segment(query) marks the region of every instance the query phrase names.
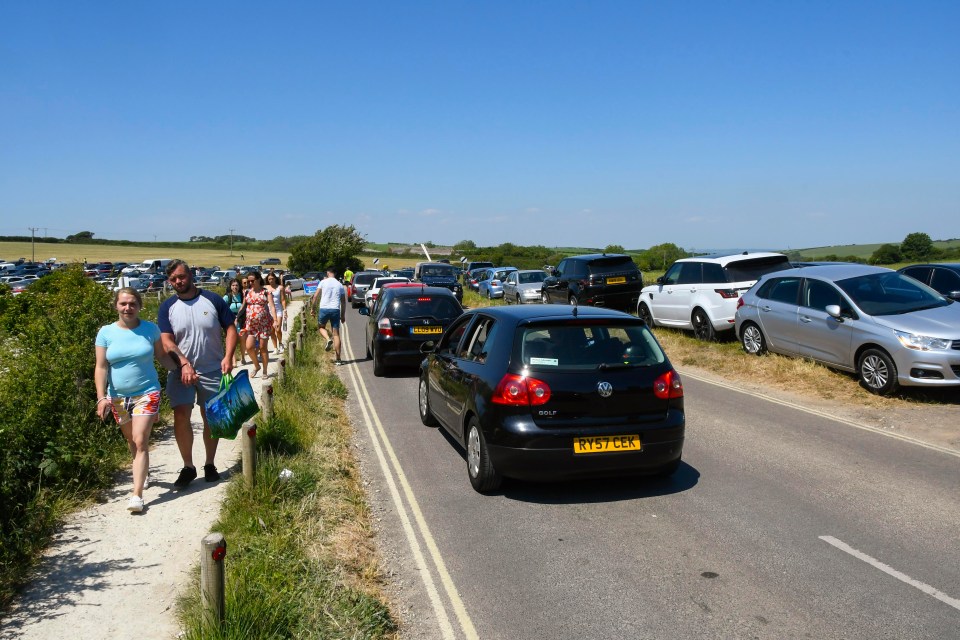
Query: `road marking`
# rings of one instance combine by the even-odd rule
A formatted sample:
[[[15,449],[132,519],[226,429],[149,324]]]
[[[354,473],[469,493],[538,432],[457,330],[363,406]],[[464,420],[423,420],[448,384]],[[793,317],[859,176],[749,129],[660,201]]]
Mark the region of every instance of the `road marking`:
[[[896,433],[836,416],[828,412],[807,407],[761,393],[741,388],[731,384],[706,378],[681,369],[677,369],[681,376],[692,378],[705,383],[721,387],[747,395],[753,396],[764,400],[838,422],[852,427],[906,442],[955,457],[960,458],[960,451],[934,444],[928,443],[910,436]]]
[[[960,600],[951,597],[931,586],[911,578],[905,574],[851,547],[845,543],[831,536],[819,536],[820,539],[848,554],[917,589],[956,609],[960,610]]]
[[[464,635],[469,640],[478,640],[479,637],[445,565],[442,556],[423,515],[418,502],[380,420],[368,390],[356,367],[348,365],[347,368],[361,396],[360,407],[397,511],[400,515],[403,528],[416,560],[445,638],[454,638],[454,632],[433,581],[432,575],[425,563],[415,532],[394,480],[394,473],[402,488],[415,521],[459,622]],[[345,325],[341,325],[342,343],[350,361],[356,360],[351,346],[346,338]],[[389,456],[390,464],[386,463]]]

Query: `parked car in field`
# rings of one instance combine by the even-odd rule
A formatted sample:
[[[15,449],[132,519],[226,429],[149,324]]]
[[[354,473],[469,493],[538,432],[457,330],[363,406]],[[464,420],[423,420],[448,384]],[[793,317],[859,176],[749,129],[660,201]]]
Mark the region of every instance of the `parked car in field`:
[[[440,425],[466,449],[468,477],[474,489],[482,493],[495,491],[504,477],[538,480],[636,474],[671,475],[680,465],[685,427],[683,388],[680,378],[646,324],[627,313],[604,309],[582,308],[575,313],[559,307],[529,306],[488,307],[469,310],[450,326],[421,364],[418,396],[420,417],[425,425]]]
[[[260,260],[260,265],[280,265],[282,261],[278,258],[274,257],[271,257]]]
[[[541,290],[541,302],[546,303],[598,306],[632,311],[635,307],[643,285],[642,276],[637,266],[629,256],[621,254],[590,254],[564,258],[544,281]]]
[[[508,304],[540,303],[540,293],[543,282],[547,276],[546,272],[542,270],[519,270],[509,274],[502,285],[504,301]]]
[[[484,278],[487,272],[491,267],[482,267],[463,272],[462,277],[464,288],[478,292],[480,280]]]
[[[210,276],[210,280],[215,283],[221,285],[226,285],[231,280],[237,278],[238,274],[236,270],[230,269],[225,270],[217,270],[212,272]]]
[[[423,343],[437,339],[456,318],[464,311],[453,293],[443,287],[418,287],[396,286],[383,289],[383,294],[372,311],[362,306],[360,314],[368,317],[365,331],[366,355],[373,360],[373,371],[375,376],[382,376],[388,367],[401,365],[416,366],[423,358],[420,348]]]
[[[372,309],[380,293],[381,287],[387,284],[394,283],[410,283],[409,279],[404,277],[384,276],[375,279],[365,294],[365,304],[367,308]]]
[[[473,271],[480,269],[492,268],[495,266],[492,262],[486,261],[472,261],[466,263],[463,267],[461,274],[463,287],[469,287],[468,279]],[[475,290],[477,288],[471,287]]]
[[[714,340],[718,332],[733,331],[738,300],[763,274],[793,268],[786,256],[778,253],[745,253],[741,254],[702,256],[677,260],[655,284],[642,288],[636,314],[645,320],[650,327],[658,325],[692,330],[700,340]]]
[[[747,353],[761,354],[767,351],[813,359],[835,368],[856,373],[866,390],[879,395],[891,394],[900,386],[960,386],[960,305],[910,277],[884,268],[864,265],[838,265],[802,268],[763,276],[739,301],[736,316],[736,333]]]
[[[960,263],[941,263],[939,264],[924,264],[912,265],[899,269],[898,272],[914,278],[945,296],[960,301]]]
[[[502,286],[504,281],[510,273],[517,271],[516,267],[495,267],[497,268],[487,269],[484,278],[478,282],[478,294],[482,297],[489,299],[501,298],[503,295],[503,290]]]

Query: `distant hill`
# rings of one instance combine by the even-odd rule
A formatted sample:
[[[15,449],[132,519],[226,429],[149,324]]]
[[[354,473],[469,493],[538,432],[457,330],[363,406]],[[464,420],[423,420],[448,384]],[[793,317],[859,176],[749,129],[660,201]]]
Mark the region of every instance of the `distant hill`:
[[[843,256],[854,256],[866,259],[870,257],[882,244],[853,244],[849,245],[839,245],[786,250],[781,249],[780,251],[786,253],[787,251],[798,253],[805,258],[812,258],[830,255]],[[952,239],[950,240],[934,240],[933,244],[935,248],[943,249],[960,247],[960,239]],[[899,244],[900,241],[894,241],[889,244]]]

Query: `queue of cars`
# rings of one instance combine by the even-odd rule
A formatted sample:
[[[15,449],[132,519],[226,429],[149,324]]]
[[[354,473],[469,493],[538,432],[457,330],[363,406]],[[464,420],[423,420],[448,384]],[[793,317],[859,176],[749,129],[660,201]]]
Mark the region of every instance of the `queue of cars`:
[[[379,297],[360,309],[367,320],[364,344],[377,376],[393,366],[419,364],[418,409],[423,424],[441,426],[466,452],[468,479],[478,492],[494,492],[505,478],[542,479],[634,474],[669,475],[681,465],[685,423],[682,382],[651,330],[658,326],[686,328],[705,341],[734,335],[749,354],[772,352],[811,359],[856,375],[868,392],[888,394],[903,386],[960,386],[960,265],[920,265],[894,270],[849,263],[792,264],[782,253],[746,252],[733,255],[700,256],[676,261],[656,283],[647,286],[629,256],[608,253],[568,257],[548,271],[486,266],[463,274],[484,296],[501,297],[510,305],[462,310],[453,291],[419,282],[383,284]],[[420,263],[415,274],[424,276],[428,263]],[[445,299],[444,313],[432,308]]]

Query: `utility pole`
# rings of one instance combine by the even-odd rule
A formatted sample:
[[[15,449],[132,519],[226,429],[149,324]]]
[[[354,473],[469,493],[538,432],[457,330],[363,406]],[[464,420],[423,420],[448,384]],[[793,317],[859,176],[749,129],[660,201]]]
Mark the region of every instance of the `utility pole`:
[[[32,250],[31,258],[31,262],[35,262],[35,233],[39,228],[34,227],[30,227],[31,233],[31,252]]]
[[[235,229],[230,228],[232,229],[228,230],[230,231],[230,256],[233,256],[233,234]]]

